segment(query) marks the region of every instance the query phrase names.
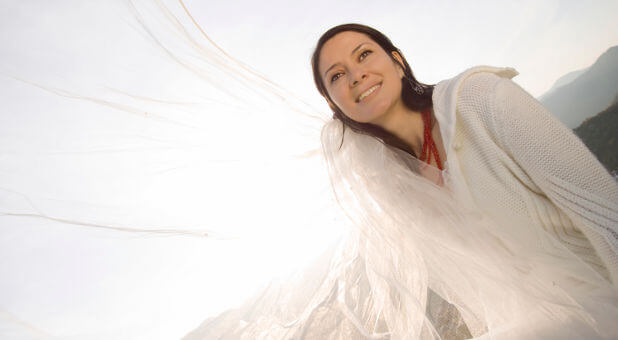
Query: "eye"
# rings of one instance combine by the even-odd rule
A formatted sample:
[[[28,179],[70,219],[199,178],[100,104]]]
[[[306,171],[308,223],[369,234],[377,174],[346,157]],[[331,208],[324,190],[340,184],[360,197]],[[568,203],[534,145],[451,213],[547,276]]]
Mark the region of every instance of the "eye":
[[[342,75],[343,77],[343,73],[339,72],[340,73],[337,73],[331,76],[331,83],[335,81],[341,77]]]
[[[361,61],[365,59],[368,55],[372,53],[372,51],[370,50],[366,50],[362,52],[359,56],[359,61]]]

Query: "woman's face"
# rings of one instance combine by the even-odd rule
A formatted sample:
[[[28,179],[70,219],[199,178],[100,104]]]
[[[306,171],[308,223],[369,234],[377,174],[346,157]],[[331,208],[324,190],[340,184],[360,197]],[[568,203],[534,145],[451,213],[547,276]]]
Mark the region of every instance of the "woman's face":
[[[404,105],[401,99],[401,80],[405,74],[401,68],[381,47],[365,34],[353,31],[345,31],[334,36],[323,45],[319,58],[319,70],[325,87],[334,105],[341,109],[345,115],[357,122],[379,124],[382,119],[399,107]],[[400,55],[394,52],[394,56],[400,60]]]

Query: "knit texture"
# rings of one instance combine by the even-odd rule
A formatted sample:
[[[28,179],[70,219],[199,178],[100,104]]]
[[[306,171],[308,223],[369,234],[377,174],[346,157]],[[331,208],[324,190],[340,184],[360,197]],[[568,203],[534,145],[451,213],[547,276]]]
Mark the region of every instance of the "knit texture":
[[[525,217],[559,239],[565,246],[593,268],[602,276],[618,285],[618,185],[580,140],[566,127],[554,118],[546,108],[514,82],[491,72],[468,72],[464,79],[449,80],[460,82],[456,99],[456,113],[452,156],[449,163],[455,158],[458,164],[450,170],[459,170],[476,204],[483,210],[495,216],[514,214]]]

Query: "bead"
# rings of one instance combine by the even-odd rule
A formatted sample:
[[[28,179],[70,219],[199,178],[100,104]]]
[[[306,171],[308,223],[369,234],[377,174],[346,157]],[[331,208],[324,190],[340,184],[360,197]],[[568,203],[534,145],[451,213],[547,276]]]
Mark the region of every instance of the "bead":
[[[437,147],[432,137],[431,130],[431,112],[429,108],[426,108],[422,113],[423,122],[424,126],[424,138],[421,157],[419,159],[426,162],[427,164],[431,164],[431,156],[433,155],[436,161],[437,166],[440,170],[444,170],[443,169]]]

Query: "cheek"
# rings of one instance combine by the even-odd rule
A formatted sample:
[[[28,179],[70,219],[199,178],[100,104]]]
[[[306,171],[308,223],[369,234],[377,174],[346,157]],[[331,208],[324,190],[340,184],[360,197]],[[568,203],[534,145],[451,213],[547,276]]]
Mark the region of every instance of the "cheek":
[[[402,89],[402,79],[400,78],[398,78],[394,85],[395,90],[394,91],[397,97],[401,97]]]
[[[344,90],[343,90],[339,87],[334,87],[336,88],[332,88],[329,92],[329,94],[334,103],[341,109],[345,112],[346,101],[344,100],[345,96]]]

